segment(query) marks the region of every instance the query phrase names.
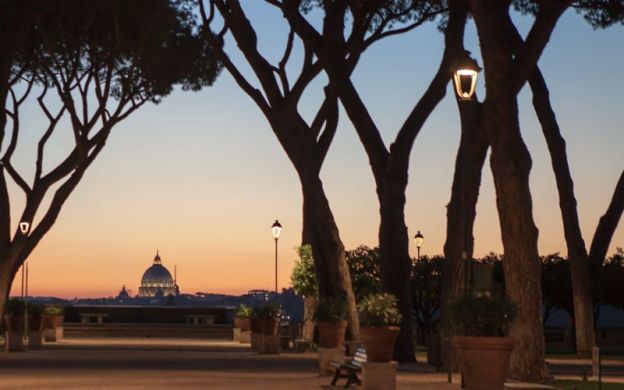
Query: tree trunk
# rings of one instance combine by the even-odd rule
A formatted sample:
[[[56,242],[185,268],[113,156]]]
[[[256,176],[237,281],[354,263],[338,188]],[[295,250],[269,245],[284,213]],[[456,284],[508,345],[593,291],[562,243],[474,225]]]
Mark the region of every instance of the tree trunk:
[[[473,231],[482,173],[489,145],[486,138],[481,129],[481,104],[474,102],[459,102],[461,122],[461,139],[457,155],[450,202],[447,206],[447,234],[444,248],[445,260],[443,280],[443,295],[441,304],[443,313],[445,305],[448,301],[465,293],[470,276],[465,263],[473,257],[474,241]]]
[[[323,189],[322,183],[317,173],[310,175],[301,175],[303,198],[304,232],[305,239],[311,243],[319,288],[319,295],[324,296],[341,296],[346,298],[347,306],[347,316],[352,337],[359,340],[359,322],[357,312],[357,307],[345,254],[344,246],[340,239],[339,232]]]
[[[398,361],[415,361],[413,338],[410,285],[411,263],[408,246],[409,240],[407,228],[404,221],[405,189],[407,182],[407,174],[391,176],[387,174],[384,178],[384,188],[380,200],[380,225],[379,236],[382,282],[384,291],[391,293],[397,297],[399,310],[402,316],[401,329],[395,344],[394,359]]]
[[[486,101],[484,111],[484,121],[488,129],[492,151],[490,162],[497,196],[497,205],[505,257],[503,265],[505,279],[506,293],[518,306],[517,317],[511,328],[511,336],[515,338],[516,344],[511,356],[510,369],[510,377],[521,380],[539,380],[548,377],[548,371],[545,364],[543,326],[542,322],[541,269],[537,245],[538,239],[538,230],[534,222],[532,212],[532,199],[529,187],[529,175],[531,167],[531,157],[520,135],[516,99],[512,98]]]
[[[9,296],[15,274],[18,267],[14,266],[16,261],[12,249],[9,248],[8,250],[0,251],[0,323],[4,322],[4,308]]]
[[[620,177],[617,184],[609,206],[606,212],[600,219],[593,238],[590,250],[589,261],[592,274],[597,275],[607,255],[608,249],[620,219],[624,211],[624,171]]]
[[[314,326],[313,315],[317,305],[317,301],[316,297],[312,296],[305,296],[304,299],[304,314],[302,330],[302,339],[309,342],[313,342],[314,330]]]
[[[569,168],[565,141],[561,135],[555,114],[550,103],[548,87],[538,67],[534,69],[529,78],[529,82],[533,95],[533,105],[541,125],[547,143],[556,180],[559,196],[559,201],[571,270],[573,297],[577,355],[585,357],[590,356],[595,342],[593,323],[593,309],[591,288],[589,276],[588,255],[582,235],[577,210],[577,204],[574,193],[574,185]]]

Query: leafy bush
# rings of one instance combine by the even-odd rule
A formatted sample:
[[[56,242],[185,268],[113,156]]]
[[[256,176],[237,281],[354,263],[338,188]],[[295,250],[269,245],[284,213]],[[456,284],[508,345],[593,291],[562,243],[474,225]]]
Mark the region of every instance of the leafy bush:
[[[358,311],[360,323],[363,326],[390,326],[399,325],[402,318],[397,305],[398,300],[395,296],[387,293],[379,293],[367,296],[362,300],[358,306]]]
[[[346,260],[349,268],[353,289],[357,302],[369,295],[378,293],[382,291],[381,284],[381,277],[380,266],[381,260],[379,248],[371,248],[364,245],[361,245],[356,248],[345,252]]]
[[[237,317],[246,318],[250,318],[253,312],[253,308],[243,304],[242,304],[236,308],[235,315]]]
[[[510,326],[515,317],[517,310],[517,306],[504,295],[495,294],[490,296],[486,295],[470,295],[462,296],[448,303],[447,316],[448,322],[445,327],[454,334],[468,336],[497,337],[504,337],[508,335]]]
[[[299,247],[298,250],[299,258],[296,262],[291,277],[291,282],[296,293],[303,296],[316,296],[318,293],[317,283],[312,251],[312,247],[306,244]]]
[[[280,308],[279,304],[273,303],[269,303],[264,305],[254,308],[252,312],[252,317],[259,319],[272,319],[279,318],[280,312]]]
[[[6,302],[5,307],[5,313],[6,315],[10,315],[15,317],[24,315],[25,308],[25,304],[23,300],[19,299],[10,299]]]
[[[43,309],[43,315],[48,316],[63,316],[64,314],[64,307],[60,305],[46,305]]]
[[[346,316],[347,309],[346,300],[344,297],[328,297],[326,298],[321,298],[315,310],[313,318],[315,321],[332,322],[336,323],[340,321],[345,320]]]

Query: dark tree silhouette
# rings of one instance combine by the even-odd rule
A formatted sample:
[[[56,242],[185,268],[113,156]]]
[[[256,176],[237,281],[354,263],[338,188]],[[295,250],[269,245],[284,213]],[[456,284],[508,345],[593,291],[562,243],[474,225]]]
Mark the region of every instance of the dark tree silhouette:
[[[0,2],[0,15],[3,37],[0,74],[0,97],[4,108],[0,114],[0,281],[0,313],[9,293],[15,273],[55,222],[65,202],[104,146],[113,127],[147,102],[157,103],[172,90],[174,84],[181,84],[183,88],[197,90],[212,83],[219,71],[219,66],[202,39],[198,37],[190,4],[185,1],[145,0],[104,0],[85,2],[78,0],[13,0]],[[20,110],[28,100],[35,100],[48,122],[36,145],[34,173],[28,178],[14,167],[13,158],[22,129]],[[68,126],[71,130],[73,145],[71,151],[55,166],[45,159],[47,141]],[[11,205],[7,181],[9,177],[23,193],[26,200],[18,222],[27,222],[31,226],[23,233],[11,219]],[[50,202],[43,202],[48,195]]]
[[[610,206],[598,225],[592,243],[592,251],[588,254],[580,227],[573,181],[568,161],[565,141],[561,133],[558,122],[550,101],[550,94],[545,79],[537,65],[531,72],[528,80],[533,96],[533,105],[544,134],[551,158],[552,165],[556,180],[565,238],[568,250],[568,258],[570,262],[572,293],[574,304],[574,310],[571,314],[575,320],[577,354],[588,357],[595,342],[592,297],[589,267],[593,262],[599,268],[604,260],[610,242],[624,209],[624,172],[617,186]],[[618,22],[624,22],[624,4],[615,2],[594,2],[578,1],[571,4],[577,11],[583,14],[588,22],[595,28],[606,28]],[[522,44],[522,38],[515,28],[511,28],[511,34],[515,44]],[[535,12],[526,4],[517,4],[520,9],[527,12]]]
[[[518,115],[517,95],[537,63],[561,14],[569,7],[571,1],[538,1],[535,20],[524,42],[518,48],[510,44],[510,30],[513,25],[510,15],[511,1],[468,0],[477,29],[484,65],[485,82],[487,91],[483,109],[483,124],[492,149],[490,162],[494,180],[503,245],[505,250],[505,260],[504,264],[506,292],[519,307],[518,315],[510,333],[516,340],[516,345],[511,357],[510,374],[513,379],[541,379],[549,376],[544,362],[544,348],[541,299],[541,279],[537,245],[538,233],[532,214],[532,199],[529,187],[529,177],[532,161],[521,136]]]
[[[303,197],[303,225],[302,244],[311,244],[321,297],[342,295],[346,297],[351,334],[357,338],[359,334],[357,310],[343,244],[320,178],[321,168],[336,131],[338,120],[338,100],[331,84],[325,85],[325,98],[312,121],[308,124],[301,114],[298,107],[303,94],[323,69],[307,42],[303,42],[303,55],[300,72],[293,78],[287,71],[297,37],[292,30],[288,34],[283,55],[277,64],[272,64],[258,49],[256,32],[238,0],[199,0],[199,4],[207,39],[240,88],[252,99],[262,112],[299,175]],[[231,51],[225,47],[224,38],[229,33],[260,84],[258,88],[238,67],[230,58]]]
[[[461,46],[467,10],[461,7],[455,7],[456,2],[452,2],[445,27],[445,49],[441,63],[430,85],[404,122],[391,146],[387,148],[382,139],[380,130],[366,107],[350,77],[362,54],[371,44],[384,37],[409,31],[440,14],[447,13],[444,3],[436,2],[373,1],[367,2],[342,0],[338,1],[312,1],[272,2],[281,7],[297,34],[314,49],[331,81],[336,88],[339,98],[356,130],[367,154],[375,182],[380,209],[379,243],[381,258],[381,271],[384,290],[397,296],[402,317],[401,331],[395,347],[395,359],[402,361],[414,360],[410,305],[411,299],[409,279],[411,262],[408,251],[409,239],[404,219],[405,191],[408,180],[409,159],[412,147],[417,135],[430,114],[445,95],[453,64],[462,53]],[[323,24],[318,30],[305,17],[305,7],[301,5],[318,5],[324,13]]]

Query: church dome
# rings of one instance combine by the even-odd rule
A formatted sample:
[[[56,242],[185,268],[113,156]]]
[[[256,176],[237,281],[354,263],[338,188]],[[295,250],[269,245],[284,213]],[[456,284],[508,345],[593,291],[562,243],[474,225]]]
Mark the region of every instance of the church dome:
[[[157,251],[152,267],[151,266],[145,271],[141,280],[141,285],[139,289],[139,295],[145,297],[153,297],[157,295],[177,295],[177,287],[171,273],[162,265],[160,256]]]
[[[160,264],[154,264],[146,270],[143,276],[141,281],[141,285],[147,287],[147,286],[160,287],[169,286],[173,284],[173,279],[171,274],[165,267]]]

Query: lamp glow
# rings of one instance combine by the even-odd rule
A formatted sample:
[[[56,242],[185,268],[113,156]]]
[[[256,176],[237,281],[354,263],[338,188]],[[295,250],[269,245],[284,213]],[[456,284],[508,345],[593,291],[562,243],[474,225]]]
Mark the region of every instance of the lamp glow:
[[[29,231],[30,227],[30,223],[28,222],[20,222],[19,225],[20,232],[23,234],[27,234]]]
[[[422,245],[424,240],[424,236],[422,235],[420,231],[418,231],[414,238],[417,248],[420,248]]]
[[[454,73],[454,82],[457,95],[460,100],[471,100],[473,97],[475,92],[477,79],[478,75],[477,70],[466,68],[459,68]]]
[[[420,249],[423,243],[424,239],[424,237],[420,231],[419,230],[415,236],[414,235],[414,239],[417,249],[417,258],[419,261],[420,255]]]
[[[282,227],[278,220],[276,220],[272,226],[272,233],[275,239],[278,239],[280,235]]]

